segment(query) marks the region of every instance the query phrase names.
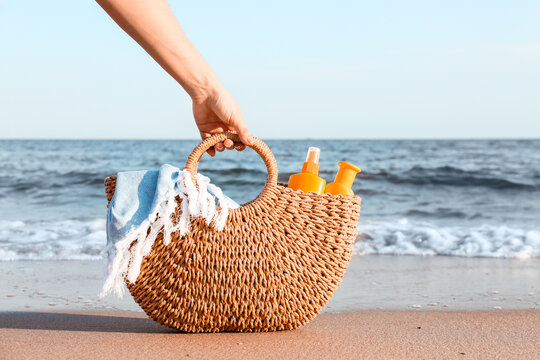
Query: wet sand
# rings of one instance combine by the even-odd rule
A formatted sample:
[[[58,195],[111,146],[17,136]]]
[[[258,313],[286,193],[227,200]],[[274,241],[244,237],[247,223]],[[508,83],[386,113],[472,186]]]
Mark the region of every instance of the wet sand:
[[[335,312],[365,310],[436,310],[540,309],[540,259],[523,260],[483,258],[398,256],[354,256],[342,284],[323,312]],[[0,310],[7,311],[67,310],[74,311],[102,310],[141,311],[129,294],[123,300],[110,296],[100,300],[97,296],[100,286],[103,262],[97,261],[16,261],[12,262],[0,262]]]
[[[82,312],[74,313],[52,312],[0,312],[0,352],[5,359],[57,359],[61,358],[104,359],[138,358],[175,359],[184,358],[207,359],[259,359],[264,358],[287,359],[299,358],[314,359],[468,359],[540,359],[540,310],[492,311],[382,311],[375,310],[336,314],[321,314],[305,327],[296,330],[270,333],[252,333],[184,334],[165,328],[146,318],[144,314],[127,312]]]

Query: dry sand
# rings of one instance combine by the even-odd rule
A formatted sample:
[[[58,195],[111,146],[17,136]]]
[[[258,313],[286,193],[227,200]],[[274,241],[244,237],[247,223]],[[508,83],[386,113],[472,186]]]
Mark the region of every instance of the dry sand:
[[[495,311],[363,311],[335,314],[322,314],[306,326],[297,330],[269,333],[256,333],[182,334],[161,326],[146,318],[144,314],[127,312],[88,312],[84,313],[42,312],[0,312],[0,359],[60,359],[64,358],[113,359],[177,359],[181,358],[204,359],[290,359],[298,358],[323,359],[540,359],[540,310]]]
[[[171,358],[220,359],[413,359],[540,359],[540,263],[537,259],[517,260],[441,257],[355,256],[339,289],[322,314],[305,327],[294,331],[253,334],[179,334],[146,318],[130,295],[121,300],[110,297],[100,300],[96,298],[101,278],[102,262],[80,261],[38,261],[0,262],[0,359],[57,359],[68,358],[109,359],[167,359]]]

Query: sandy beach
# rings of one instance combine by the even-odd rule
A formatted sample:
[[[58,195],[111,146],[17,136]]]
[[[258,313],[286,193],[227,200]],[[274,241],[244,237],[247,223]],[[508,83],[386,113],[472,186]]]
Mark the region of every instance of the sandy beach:
[[[292,331],[246,334],[231,333],[211,334],[183,334],[161,326],[146,317],[129,295],[122,299],[111,297],[97,299],[102,263],[98,261],[34,261],[0,262],[1,289],[0,295],[0,352],[5,359],[20,358],[148,358],[257,359],[264,358],[355,359],[443,359],[462,358],[485,359],[540,359],[540,263],[536,260],[511,260],[449,257],[355,256],[339,289],[322,313],[305,327]]]
[[[7,312],[0,314],[0,349],[3,358],[12,359],[100,358],[105,359],[132,358],[173,359],[184,358],[207,359],[259,359],[263,358],[282,359],[302,358],[311,359],[490,359],[539,359],[540,352],[540,311],[534,310],[516,311],[362,311],[337,314],[322,314],[306,326],[297,330],[268,333],[254,333],[182,334],[159,325],[139,313],[124,312]]]

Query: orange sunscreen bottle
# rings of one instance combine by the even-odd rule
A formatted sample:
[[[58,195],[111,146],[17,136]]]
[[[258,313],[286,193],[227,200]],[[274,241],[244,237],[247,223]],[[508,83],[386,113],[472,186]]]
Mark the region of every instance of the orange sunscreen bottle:
[[[300,190],[306,192],[314,192],[321,194],[325,187],[326,181],[318,176],[319,170],[319,165],[318,165],[320,153],[320,149],[315,147],[309,147],[306,160],[303,165],[301,173],[291,175],[289,179],[288,187],[296,190]]]
[[[354,165],[347,162],[340,161],[338,164],[339,165],[339,169],[335,178],[335,181],[331,183],[326,186],[325,193],[329,193],[335,195],[339,195],[350,196],[354,195],[352,188],[351,188],[357,173],[361,172],[361,169]]]

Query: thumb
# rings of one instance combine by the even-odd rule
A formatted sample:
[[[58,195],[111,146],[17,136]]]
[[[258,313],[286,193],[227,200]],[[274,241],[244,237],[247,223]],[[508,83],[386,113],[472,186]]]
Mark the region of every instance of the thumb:
[[[248,129],[243,120],[241,122],[237,123],[235,123],[234,127],[238,134],[242,143],[246,145],[252,145],[254,140],[253,136],[251,134]]]
[[[234,128],[238,134],[242,143],[246,145],[252,145],[254,140],[245,123],[243,115],[239,107],[229,94],[229,101],[218,102],[217,106],[214,110],[217,116],[226,124]]]
[[[240,114],[236,114],[231,120],[232,125],[238,134],[242,143],[246,145],[252,145],[253,143],[254,138],[253,137],[249,131],[246,124],[245,123],[243,117],[240,112]]]

